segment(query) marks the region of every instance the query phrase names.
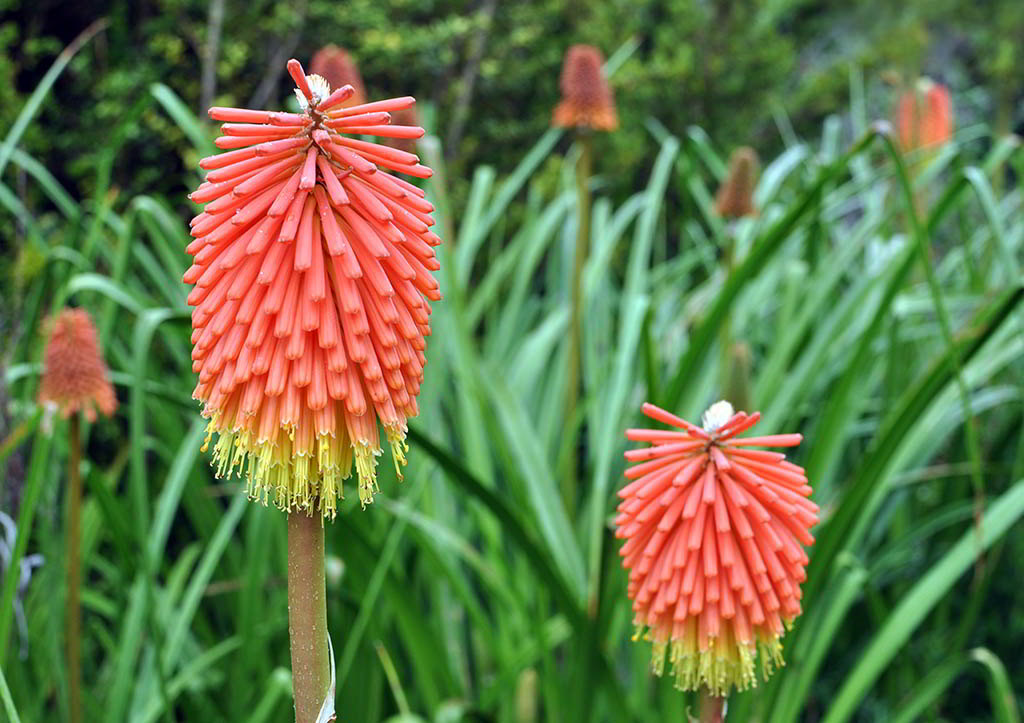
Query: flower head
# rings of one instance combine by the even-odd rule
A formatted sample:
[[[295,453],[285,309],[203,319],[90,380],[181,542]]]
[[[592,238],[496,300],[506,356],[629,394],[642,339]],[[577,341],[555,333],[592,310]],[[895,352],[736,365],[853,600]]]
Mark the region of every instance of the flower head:
[[[64,309],[48,322],[48,336],[45,347],[42,378],[38,396],[39,403],[54,404],[65,418],[78,411],[83,411],[89,421],[95,421],[97,411],[108,417],[114,413],[117,402],[100,349],[95,328],[87,312],[82,309]]]
[[[589,45],[575,45],[570,47],[565,57],[560,83],[563,98],[554,110],[553,125],[560,127],[577,127],[608,131],[618,128],[618,120],[613,94],[602,70],[604,59],[599,49]]]
[[[207,207],[191,221],[192,242],[187,250],[195,259],[183,279],[194,286],[187,300],[193,309],[193,368],[200,377],[193,395],[204,403],[204,415],[210,418],[207,441],[217,432],[214,458],[219,475],[246,474],[248,494],[265,502],[271,497],[280,508],[334,515],[342,481],[356,468],[361,502],[370,502],[376,489],[376,457],[381,451],[378,422],[388,437],[397,472],[405,462],[407,418],[417,415],[416,399],[423,376],[431,300],[440,299],[439,287],[431,272],[439,268],[433,249],[441,240],[430,231],[432,206],[417,187],[383,169],[427,179],[432,173],[414,155],[357,138],[364,135],[404,138],[421,137],[422,128],[390,124],[392,111],[414,105],[410,96],[342,108],[341,104],[354,93],[351,85],[331,90],[321,78],[306,75],[297,60],[287,66],[306,104],[301,114],[214,107],[209,116],[224,123],[217,146],[228,151],[199,161],[209,174],[190,199]]]
[[[756,151],[748,147],[740,147],[733,151],[730,158],[727,176],[717,193],[715,199],[715,207],[718,214],[725,218],[739,218],[757,214],[753,201],[753,195],[758,169],[758,157]]]
[[[320,76],[333,88],[340,88],[346,85],[352,86],[353,92],[350,97],[339,103],[338,107],[345,108],[366,103],[366,94],[362,78],[356,63],[345,50],[334,44],[328,44],[320,49],[313,55],[310,66],[311,74]]]
[[[953,130],[954,116],[950,93],[945,86],[925,77],[918,80],[915,87],[906,91],[899,97],[896,108],[896,117],[895,121],[900,145],[906,151],[910,151],[942,145],[951,139]]]
[[[645,415],[676,428],[672,430],[630,429],[625,433],[629,440],[650,442],[653,446],[626,452],[627,461],[639,462],[624,473],[632,482],[620,491],[616,536],[625,540],[620,552],[629,574],[628,594],[632,601],[638,633],[645,631],[654,644],[652,669],[661,675],[666,655],[672,663],[676,686],[687,691],[706,685],[714,696],[725,696],[733,686],[741,690],[757,684],[753,664],[759,655],[765,678],[782,662],[780,639],[787,625],[800,613],[801,584],[808,558],[801,546],[814,543],[808,529],[817,522],[817,506],[807,498],[811,493],[803,469],[786,461],[783,454],[749,448],[763,446],[785,447],[799,445],[801,434],[737,438],[760,420],[760,414],[735,413],[727,402],[718,402],[705,412],[702,429],[651,404],[643,405]]]

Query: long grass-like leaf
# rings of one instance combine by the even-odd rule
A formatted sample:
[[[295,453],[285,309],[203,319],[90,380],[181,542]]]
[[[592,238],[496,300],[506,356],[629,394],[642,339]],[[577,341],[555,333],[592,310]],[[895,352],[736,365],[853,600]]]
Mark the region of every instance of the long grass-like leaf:
[[[812,604],[825,581],[821,571],[829,569],[841,549],[847,549],[856,542],[851,533],[866,512],[868,502],[884,480],[883,474],[901,441],[930,402],[952,379],[954,371],[947,352],[933,362],[930,369],[905,393],[879,429],[874,443],[865,456],[863,466],[845,490],[837,505],[835,513],[823,528],[815,545],[804,590],[805,604]],[[984,310],[975,323],[957,340],[959,357],[964,362],[969,361],[1002,325],[1024,298],[1024,289],[1017,289],[1008,293]],[[834,388],[832,393],[837,394],[840,390]]]
[[[617,448],[613,441],[619,427],[632,377],[635,373],[634,362],[648,305],[647,288],[651,249],[671,166],[679,147],[678,141],[670,137],[664,144],[653,169],[647,191],[647,204],[638,224],[631,252],[623,294],[616,359],[603,406],[593,420],[599,432],[596,436],[597,448],[605,452],[598,457],[590,499],[591,507],[588,522],[588,599],[592,605],[596,601],[599,585],[601,538],[605,523],[605,512],[611,477],[612,451]]]
[[[52,437],[41,430],[36,433],[33,442],[32,455],[27,474],[17,522],[17,534],[9,560],[5,560],[8,571],[19,571],[31,535],[39,501],[47,474]],[[2,595],[0,593],[0,664],[6,659],[7,647],[14,615],[14,597],[20,574],[4,574],[3,579]]]
[[[150,88],[150,93],[160,104],[171,118],[185,134],[196,149],[204,156],[216,153],[216,148],[211,138],[211,134],[204,125],[192,112],[171,88],[162,83],[154,83]]]
[[[3,672],[2,666],[0,666],[0,701],[2,701],[4,709],[10,723],[20,723],[21,719],[15,706],[10,690]]]
[[[104,18],[92,23],[61,51],[54,63],[43,77],[20,112],[0,147],[0,176],[3,173],[16,145],[41,107],[51,88],[73,57],[96,35],[107,27],[108,21]]]
[[[841,723],[851,717],[869,689],[897,652],[911,637],[916,629],[932,609],[980,554],[1010,529],[1024,514],[1024,482],[1019,482],[992,503],[980,524],[980,530],[968,529],[954,547],[921,578],[893,610],[879,631],[873,635],[867,646],[835,697],[824,719],[824,723]]]
[[[685,353],[660,402],[667,409],[690,411],[696,400],[685,395],[687,382],[691,379],[710,351],[711,345],[733,302],[741,290],[769,260],[789,236],[800,219],[811,209],[817,190],[832,181],[844,172],[849,161],[868,147],[875,137],[872,133],[862,139],[841,158],[834,163],[822,169],[811,187],[801,198],[757,243],[743,261],[730,275],[705,318],[692,333]]]

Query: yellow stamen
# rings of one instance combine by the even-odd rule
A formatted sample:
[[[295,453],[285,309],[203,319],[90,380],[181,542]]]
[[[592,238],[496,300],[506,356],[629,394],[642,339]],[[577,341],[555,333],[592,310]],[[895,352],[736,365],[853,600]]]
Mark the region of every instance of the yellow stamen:
[[[696,620],[691,617],[683,634],[671,640],[660,639],[649,630],[643,634],[644,626],[638,627],[634,640],[642,634],[652,642],[651,671],[658,676],[664,674],[666,657],[671,664],[675,687],[681,690],[694,690],[705,686],[713,696],[726,697],[733,687],[741,691],[757,686],[758,681],[755,672],[755,659],[760,658],[762,677],[766,680],[777,667],[784,665],[780,637],[756,634],[756,640],[748,643],[738,640],[731,629],[724,628],[719,636],[708,639],[706,648],[699,649]]]
[[[406,429],[386,427],[385,429],[391,450],[397,478],[400,482],[404,480],[402,469],[407,463],[406,455],[409,449],[406,440]]]
[[[246,480],[246,492],[250,499],[267,505],[272,497],[276,506],[285,511],[319,512],[325,517],[333,518],[337,511],[337,500],[343,497],[343,480],[349,478],[354,465],[358,476],[360,501],[364,505],[369,504],[378,488],[376,477],[376,457],[382,451],[368,442],[350,442],[346,435],[317,434],[309,450],[296,449],[294,425],[282,428],[274,439],[258,439],[248,430],[233,430],[221,428],[215,415],[207,428],[206,444],[210,444],[214,431],[219,435],[213,445],[213,464],[216,477],[229,479],[235,475]],[[404,433],[400,430],[387,430],[396,464],[405,464]]]
[[[365,442],[357,442],[354,447],[354,457],[358,480],[358,488],[360,501],[363,506],[372,502],[374,493],[378,490],[376,472],[376,456],[380,454],[380,448],[375,449]]]

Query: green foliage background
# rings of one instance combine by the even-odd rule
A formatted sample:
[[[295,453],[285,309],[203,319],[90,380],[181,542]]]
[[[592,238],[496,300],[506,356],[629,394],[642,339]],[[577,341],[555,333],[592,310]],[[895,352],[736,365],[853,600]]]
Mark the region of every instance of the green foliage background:
[[[746,143],[768,154],[782,147],[781,132],[810,133],[846,98],[850,63],[856,63],[874,83],[886,68],[909,77],[928,72],[957,90],[974,91],[960,109],[963,121],[979,115],[996,120],[1002,133],[1021,121],[1019,73],[1024,10],[1016,0],[964,3],[947,0],[886,1],[728,0],[700,3],[689,0],[536,0],[496,3],[491,17],[485,3],[444,0],[300,0],[289,2],[228,0],[216,70],[217,103],[249,105],[254,98],[276,108],[291,94],[278,55],[289,48],[304,62],[322,45],[336,42],[356,58],[372,97],[410,93],[436,110],[435,132],[445,141],[453,177],[483,161],[510,169],[522,148],[547,127],[558,95],[557,80],[564,51],[571,42],[592,42],[610,54],[631,36],[641,43],[632,61],[613,81],[623,122],[603,160],[618,196],[643,178],[653,157],[643,142],[647,120],[654,117],[676,134],[691,123],[710,130],[723,148]],[[0,32],[0,122],[9,123],[56,53],[96,16],[109,17],[110,29],[75,60],[25,142],[27,150],[44,149],[60,162],[61,177],[87,193],[107,132],[134,109],[152,81],[166,84],[198,111],[201,64],[208,32],[208,2],[175,0],[69,3],[53,0],[28,3],[6,0]],[[146,111],[125,131],[124,146],[113,174],[117,188],[184,193],[181,171],[192,159],[181,131],[158,113]],[[453,112],[465,87],[463,72],[479,34],[484,38],[468,121],[457,145],[449,143]],[[872,113],[887,115],[886,95]]]

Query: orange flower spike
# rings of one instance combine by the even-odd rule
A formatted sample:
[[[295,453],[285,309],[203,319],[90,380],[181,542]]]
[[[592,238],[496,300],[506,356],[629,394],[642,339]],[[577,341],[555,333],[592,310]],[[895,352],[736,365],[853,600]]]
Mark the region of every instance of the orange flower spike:
[[[431,173],[415,155],[350,136],[368,134],[402,139],[422,136],[422,128],[392,125],[390,112],[411,107],[416,101],[410,97],[346,106],[355,91],[349,84],[333,90],[323,76],[306,74],[298,60],[288,62],[301,112],[285,113],[214,107],[208,113],[219,122],[232,150],[199,161],[208,178],[190,197],[207,206],[191,223],[193,265],[183,279],[194,286],[187,300],[193,307],[193,368],[200,376],[194,394],[210,421],[207,442],[217,433],[213,459],[219,476],[245,473],[249,497],[287,509],[334,515],[343,480],[356,468],[361,503],[370,503],[377,488],[376,457],[381,451],[378,424],[384,428],[399,476],[405,463],[407,419],[417,414],[416,397],[423,379],[425,339],[430,333],[428,300],[440,300],[439,285],[429,271],[439,268],[433,249],[441,240],[431,232],[433,208],[422,190],[387,171],[427,178]]]
[[[44,352],[43,371],[38,397],[40,404],[54,405],[65,419],[81,409],[90,423],[96,419],[96,410],[108,418],[116,410],[117,402],[109,377],[109,372],[101,353],[96,330],[86,310],[76,308],[63,310],[47,322],[48,334]]]
[[[759,164],[756,152],[751,147],[739,147],[731,154],[726,178],[716,193],[715,202],[715,210],[721,217],[735,219],[755,215],[757,211],[753,199]]]
[[[589,45],[573,45],[566,53],[560,80],[562,99],[554,110],[553,125],[559,127],[575,127],[606,131],[615,130],[619,125],[613,93],[602,71],[604,59],[599,49]]]
[[[901,147],[906,151],[910,151],[943,145],[953,137],[954,113],[950,93],[946,87],[925,77],[918,80],[915,87],[905,92],[899,97],[896,110],[896,126]]]
[[[714,696],[726,696],[732,687],[743,690],[756,685],[755,659],[759,657],[765,679],[782,660],[781,635],[801,610],[800,599],[808,557],[801,546],[814,543],[809,530],[818,520],[818,506],[808,499],[811,492],[802,468],[785,461],[781,453],[747,449],[752,446],[798,446],[801,434],[737,438],[760,420],[760,414],[735,413],[728,402],[718,402],[705,411],[701,429],[653,405],[644,404],[644,414],[678,429],[672,430],[627,429],[629,440],[650,442],[652,446],[625,452],[626,460],[639,463],[625,471],[629,483],[619,493],[616,536],[625,540],[620,552],[624,567],[630,570],[628,589],[638,631],[653,641],[652,671],[661,676],[666,656],[672,664],[676,687],[689,691],[705,685]]]

